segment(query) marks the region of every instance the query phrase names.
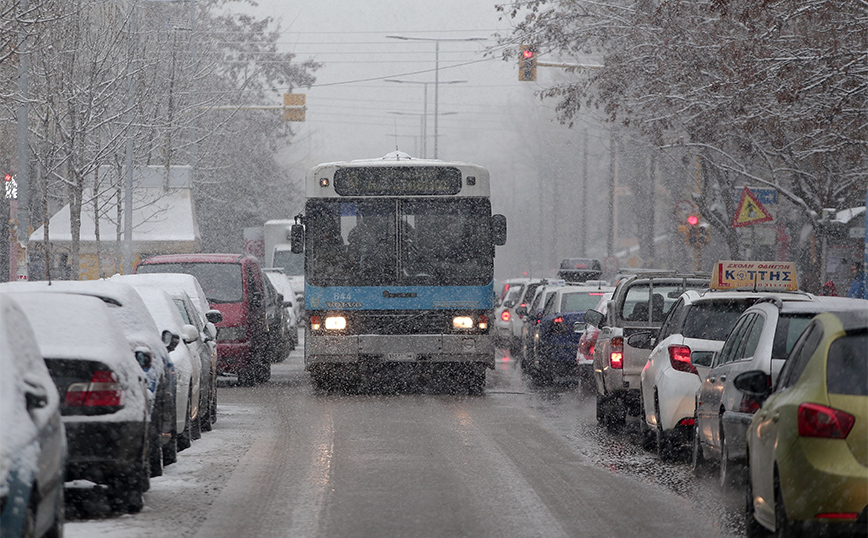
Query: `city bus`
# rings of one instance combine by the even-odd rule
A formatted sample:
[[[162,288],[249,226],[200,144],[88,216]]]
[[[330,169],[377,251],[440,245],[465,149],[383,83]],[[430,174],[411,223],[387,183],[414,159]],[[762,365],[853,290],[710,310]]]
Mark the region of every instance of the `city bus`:
[[[380,379],[416,378],[477,394],[483,391],[487,367],[493,369],[495,349],[491,320],[494,299],[493,270],[495,246],[506,244],[506,218],[491,213],[490,178],[486,168],[468,163],[415,159],[402,152],[393,152],[381,158],[321,164],[311,169],[306,176],[306,205],[291,229],[291,248],[305,257],[305,302],[306,316],[304,362],[315,386],[323,389],[371,386]]]

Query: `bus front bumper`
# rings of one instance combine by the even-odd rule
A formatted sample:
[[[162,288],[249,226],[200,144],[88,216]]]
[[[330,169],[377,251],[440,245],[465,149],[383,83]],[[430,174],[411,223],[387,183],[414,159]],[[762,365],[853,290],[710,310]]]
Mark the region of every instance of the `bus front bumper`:
[[[370,362],[378,363],[399,362],[424,362],[483,363],[490,368],[494,368],[495,347],[492,334],[477,335],[350,335],[324,336],[307,334],[305,341],[305,366],[308,370],[313,364],[328,363],[347,363]]]

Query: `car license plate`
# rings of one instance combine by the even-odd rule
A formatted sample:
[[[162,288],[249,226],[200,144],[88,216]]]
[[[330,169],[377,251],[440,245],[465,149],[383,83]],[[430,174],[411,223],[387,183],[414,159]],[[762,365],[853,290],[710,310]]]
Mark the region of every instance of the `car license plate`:
[[[394,353],[390,354],[387,354],[387,360],[391,362],[411,362],[416,360],[417,356],[412,353]]]

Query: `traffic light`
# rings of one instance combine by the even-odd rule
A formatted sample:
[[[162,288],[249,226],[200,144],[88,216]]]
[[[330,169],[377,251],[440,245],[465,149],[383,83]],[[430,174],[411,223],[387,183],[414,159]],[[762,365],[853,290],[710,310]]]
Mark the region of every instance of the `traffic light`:
[[[535,47],[530,45],[522,45],[519,57],[519,81],[535,81],[536,79],[537,57]]]
[[[284,93],[284,108],[283,119],[286,121],[293,121],[304,122],[305,120],[306,104],[306,94]]]

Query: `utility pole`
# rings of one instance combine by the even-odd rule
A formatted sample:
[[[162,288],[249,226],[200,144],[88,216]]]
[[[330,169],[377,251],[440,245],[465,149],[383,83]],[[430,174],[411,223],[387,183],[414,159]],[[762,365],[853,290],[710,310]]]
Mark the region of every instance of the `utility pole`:
[[[18,52],[19,61],[18,74],[18,81],[19,103],[17,112],[18,142],[17,149],[18,167],[16,176],[18,195],[17,215],[18,229],[18,242],[25,246],[28,244],[30,223],[29,214],[30,190],[29,183],[29,146],[28,141],[29,125],[28,121],[29,111],[29,72],[30,58],[27,48],[28,48],[26,31],[22,29],[19,33]],[[21,0],[21,13],[26,13],[29,5],[28,0]],[[4,241],[8,239],[4,237]]]
[[[387,35],[388,38],[412,41],[431,41],[435,42],[435,68],[434,125],[434,159],[439,158],[438,140],[439,138],[439,124],[438,120],[439,114],[439,46],[441,41],[459,42],[472,41],[482,41],[488,39],[483,37],[459,38],[436,38],[412,37],[393,35]]]

